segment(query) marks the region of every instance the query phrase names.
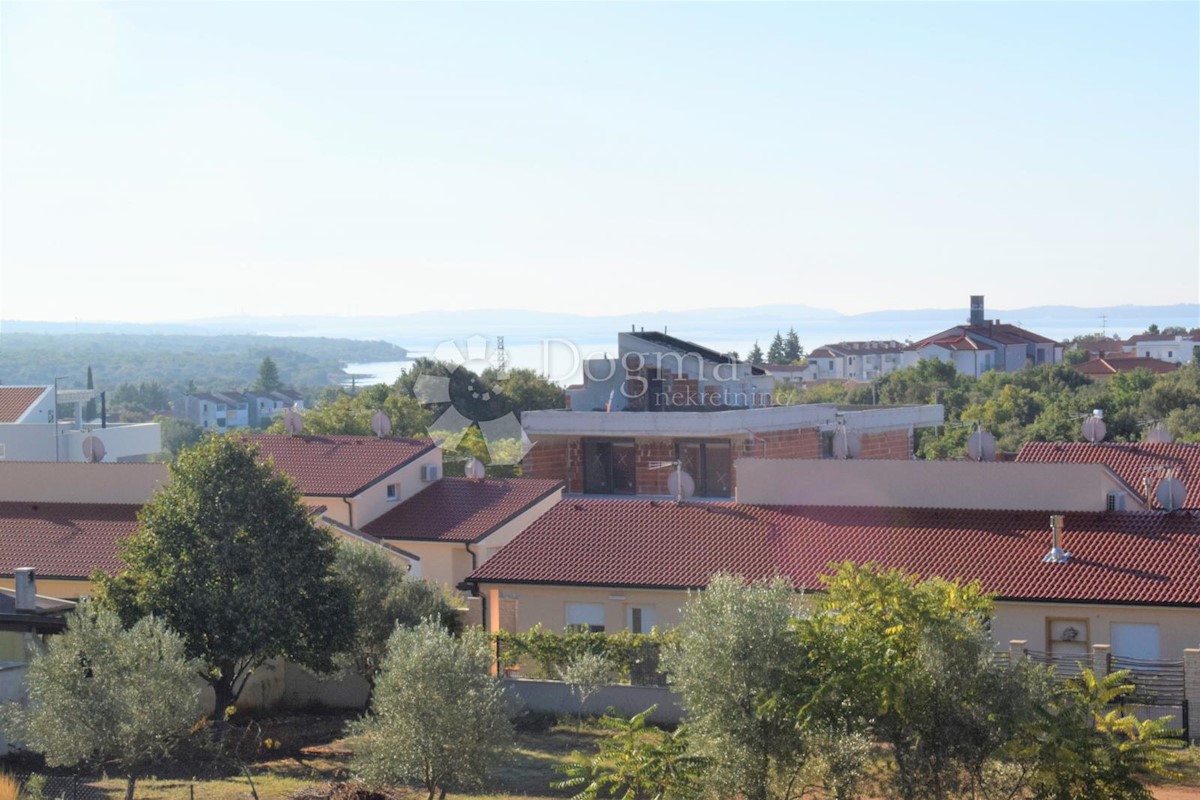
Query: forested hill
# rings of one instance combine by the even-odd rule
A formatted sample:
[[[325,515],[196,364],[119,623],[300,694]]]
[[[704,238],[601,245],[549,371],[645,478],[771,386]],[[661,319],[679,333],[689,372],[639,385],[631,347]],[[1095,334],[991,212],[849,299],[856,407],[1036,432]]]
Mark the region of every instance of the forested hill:
[[[277,364],[283,384],[298,387],[313,387],[337,384],[347,376],[342,369],[343,363],[402,360],[407,356],[404,348],[385,342],[330,338],[245,335],[74,334],[0,333],[0,384],[48,384],[61,376],[60,387],[83,387],[88,366],[92,367],[96,389],[111,389],[122,383],[156,382],[168,391],[181,392],[191,381],[200,389],[241,389],[251,386],[257,378],[259,365],[266,355]]]

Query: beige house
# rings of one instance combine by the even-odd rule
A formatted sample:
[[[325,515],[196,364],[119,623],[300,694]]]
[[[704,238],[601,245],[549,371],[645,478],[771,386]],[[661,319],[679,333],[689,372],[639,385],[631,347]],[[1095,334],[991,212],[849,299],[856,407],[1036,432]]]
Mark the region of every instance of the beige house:
[[[401,503],[365,526],[364,532],[395,548],[402,548],[420,558],[422,577],[455,587],[475,569],[483,564],[533,522],[558,503],[562,495],[563,483],[554,480],[444,478],[416,496]]]
[[[1111,644],[1115,656],[1151,659],[1179,657],[1184,648],[1200,647],[1200,517],[1158,512],[1073,511],[1063,515],[1062,548],[1070,554],[1061,564],[1044,560],[1052,548],[1051,515],[1044,511],[827,505],[789,506],[603,498],[568,498],[542,517],[467,579],[484,600],[487,625],[525,630],[539,624],[556,631],[573,625],[606,631],[674,626],[690,590],[702,589],[715,572],[731,572],[754,578],[783,574],[804,591],[819,591],[831,563],[849,560],[902,568],[926,576],[977,580],[998,599],[993,629],[998,642],[1025,640],[1030,649],[1057,656],[1088,653],[1092,644]]]
[[[412,576],[429,578],[452,587],[560,499],[561,483],[521,479],[476,481],[441,477],[441,449],[431,440],[345,436],[284,436],[244,436],[281,472],[293,477],[312,516],[344,541],[380,547],[395,561],[406,566]],[[0,463],[0,587],[13,587],[16,568],[33,567],[45,592],[58,597],[75,598],[91,593],[90,575],[97,569],[112,573],[120,569],[116,542],[135,531],[137,512],[171,476],[163,464]]]

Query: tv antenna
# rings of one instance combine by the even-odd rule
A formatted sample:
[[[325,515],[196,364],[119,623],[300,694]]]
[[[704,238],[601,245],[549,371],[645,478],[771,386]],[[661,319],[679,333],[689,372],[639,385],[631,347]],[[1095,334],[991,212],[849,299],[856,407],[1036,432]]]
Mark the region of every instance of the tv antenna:
[[[1159,483],[1155,491],[1155,497],[1160,507],[1165,511],[1169,513],[1179,510],[1183,505],[1186,499],[1186,487],[1179,480],[1174,477],[1172,470],[1168,469],[1165,476]]]
[[[1082,426],[1082,431],[1084,438],[1092,444],[1096,444],[1104,440],[1106,433],[1106,426],[1103,420],[1103,410],[1095,409],[1093,414],[1085,419]]]
[[[1159,422],[1148,431],[1145,437],[1145,441],[1151,443],[1171,443],[1175,440],[1163,422]]]
[[[678,503],[693,496],[695,491],[695,483],[693,477],[682,469],[682,459],[677,459],[673,461],[651,461],[648,466],[652,470],[674,468],[674,472],[667,479],[668,492],[673,495]]]
[[[284,427],[286,432],[291,435],[295,435],[301,433],[303,429],[303,421],[301,416],[293,409],[289,408],[284,411]]]
[[[507,352],[505,348],[505,337],[502,335],[497,335],[496,360],[499,372],[503,374],[507,371],[509,361]]]
[[[981,426],[977,426],[975,431],[971,434],[968,440],[968,457],[977,462],[991,461],[995,460],[997,447],[996,438]]]
[[[103,460],[106,453],[105,447],[102,441],[97,437],[93,435],[87,435],[82,442],[82,452],[85,460],[92,463],[97,463]]]
[[[483,462],[476,458],[471,458],[466,463],[464,467],[464,476],[469,479],[479,481],[485,477],[486,473],[486,467]]]
[[[389,416],[381,410],[377,410],[372,417],[371,425],[372,430],[378,438],[382,438],[386,436],[390,433],[392,427]]]
[[[861,448],[861,438],[858,433],[847,429],[844,424],[839,424],[834,436],[832,447],[834,457],[841,460],[858,458]]]

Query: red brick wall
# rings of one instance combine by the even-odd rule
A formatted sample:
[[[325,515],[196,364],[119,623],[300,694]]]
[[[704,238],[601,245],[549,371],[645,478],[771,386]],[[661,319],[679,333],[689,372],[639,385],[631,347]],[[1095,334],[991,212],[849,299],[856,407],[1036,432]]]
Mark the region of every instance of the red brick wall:
[[[582,441],[580,437],[552,436],[534,438],[535,445],[522,462],[525,476],[567,481],[567,492],[578,493],[584,491]],[[782,459],[815,459],[821,457],[821,438],[818,430],[810,428],[756,433],[752,440],[748,434],[731,438],[734,458],[747,457]],[[676,456],[674,439],[638,438],[636,442],[636,476],[638,495],[667,495],[667,482],[671,469],[650,469],[650,463],[673,461]],[[902,429],[862,435],[859,459],[911,459],[908,430]]]
[[[910,459],[912,455],[908,429],[901,429],[861,435],[861,445],[858,458],[865,459],[886,459],[905,460]]]
[[[672,470],[668,468],[652,469],[650,463],[658,462],[674,461],[676,455],[673,439],[636,439],[636,482],[638,494],[653,494],[662,495],[668,493],[667,481]]]
[[[748,434],[741,441],[740,447],[735,439],[735,451],[741,457],[748,457],[790,459],[796,458],[813,459],[821,457],[821,443],[819,430],[813,428],[754,433],[753,438]]]
[[[534,445],[521,462],[524,477],[567,481],[566,492],[583,492],[583,465],[581,440],[577,438],[552,436],[548,437],[530,437]]]

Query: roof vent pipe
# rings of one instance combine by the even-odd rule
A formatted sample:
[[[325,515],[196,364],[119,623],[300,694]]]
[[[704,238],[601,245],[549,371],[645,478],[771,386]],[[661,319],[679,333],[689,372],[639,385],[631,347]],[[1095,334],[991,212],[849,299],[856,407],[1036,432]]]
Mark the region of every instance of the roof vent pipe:
[[[1043,557],[1043,562],[1048,563],[1065,563],[1069,558],[1071,554],[1062,548],[1062,539],[1063,515],[1051,515],[1050,522],[1052,534],[1052,546],[1048,553]]]

